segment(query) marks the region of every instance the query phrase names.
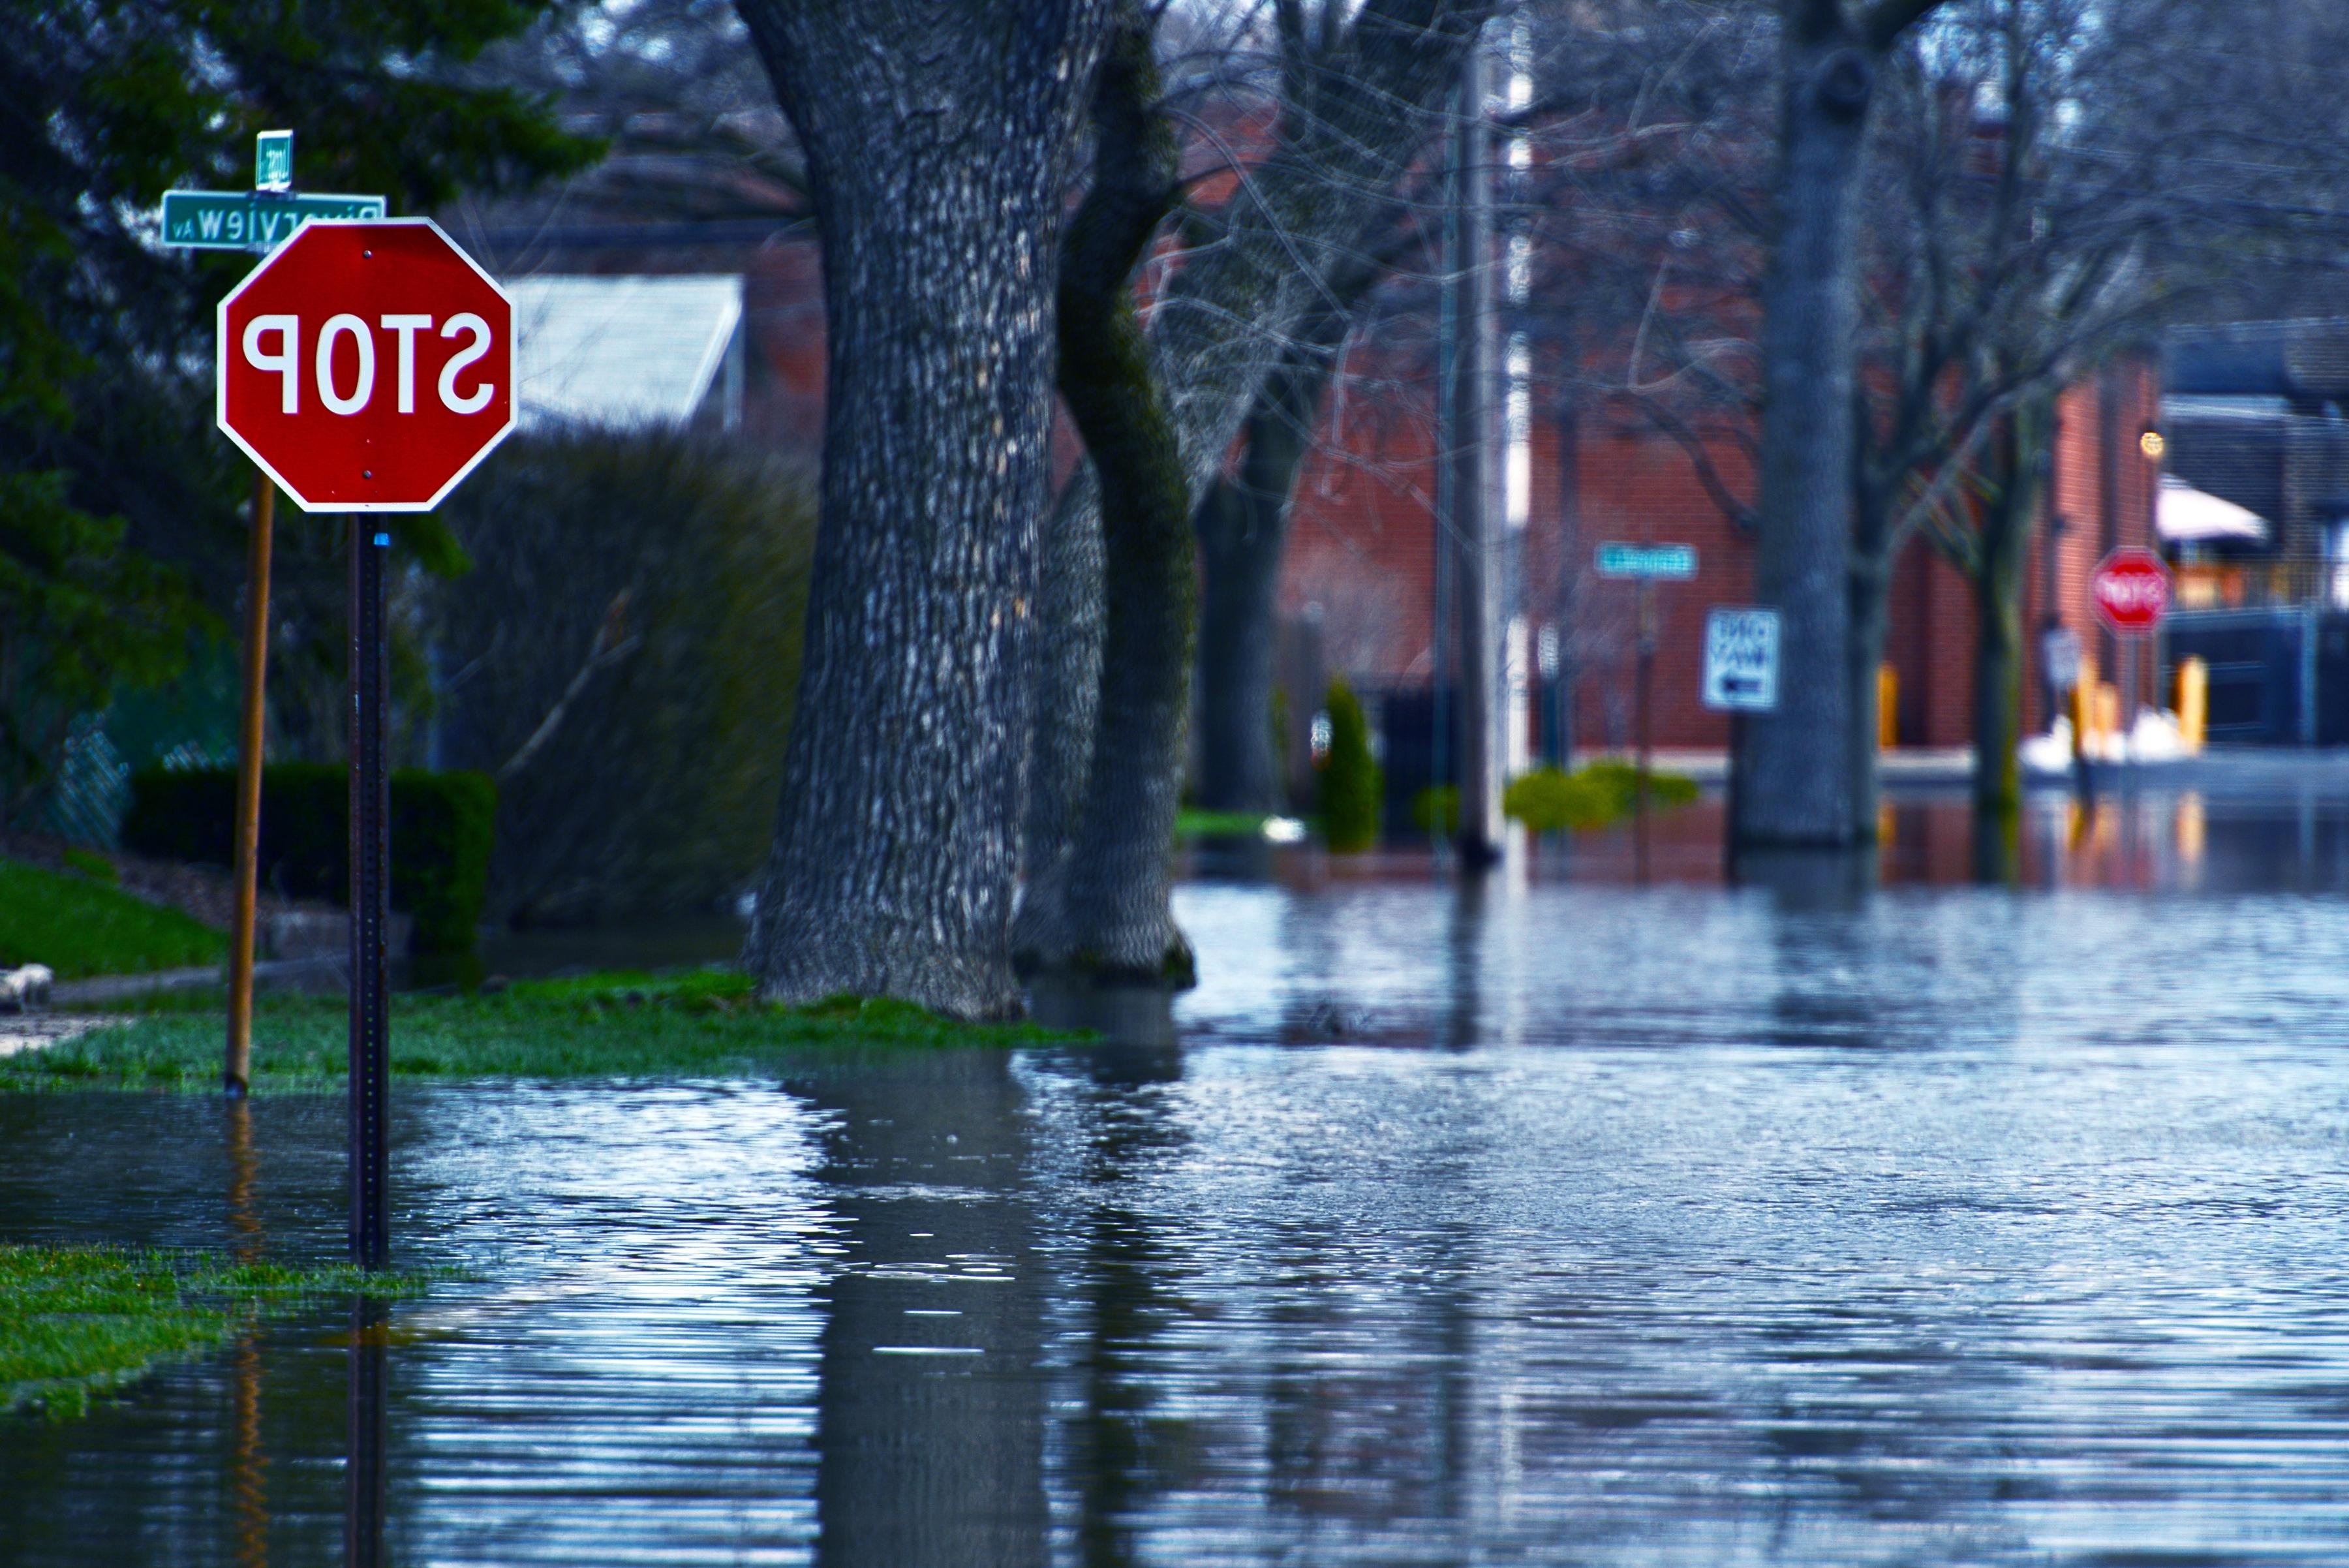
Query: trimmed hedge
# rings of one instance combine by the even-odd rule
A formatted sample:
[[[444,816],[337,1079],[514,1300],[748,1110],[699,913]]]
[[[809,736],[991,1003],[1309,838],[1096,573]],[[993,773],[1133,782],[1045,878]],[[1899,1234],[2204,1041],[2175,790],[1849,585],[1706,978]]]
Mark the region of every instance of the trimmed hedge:
[[[496,788],[485,774],[400,769],[390,774],[391,903],[413,918],[412,951],[419,955],[459,955],[471,952],[485,902],[496,805]],[[282,763],[264,768],[258,881],[290,896],[347,902],[348,883],[348,779],[343,766]],[[126,847],[142,855],[227,867],[233,865],[234,771],[149,769],[135,774],[121,836]]]

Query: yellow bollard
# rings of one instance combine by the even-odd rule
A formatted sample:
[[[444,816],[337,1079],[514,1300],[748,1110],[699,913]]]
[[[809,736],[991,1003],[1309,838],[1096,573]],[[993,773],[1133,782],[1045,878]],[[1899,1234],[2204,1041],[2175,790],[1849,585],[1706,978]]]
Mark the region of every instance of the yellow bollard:
[[[1898,711],[1899,680],[1895,667],[1889,661],[1880,663],[1878,674],[1878,742],[1880,751],[1894,749],[1899,743],[1899,719]]]
[[[2182,659],[2176,671],[2176,711],[2181,742],[2189,753],[2199,753],[2205,745],[2208,716],[2208,664],[2202,658],[2196,656]]]
[[[2093,755],[2092,732],[2095,715],[2093,696],[2097,685],[2097,671],[2094,660],[2083,655],[2075,684],[2068,694],[2075,757]]]
[[[2121,716],[2119,693],[2116,686],[2110,683],[2100,683],[2095,687],[2095,733],[2107,744],[2120,732]]]

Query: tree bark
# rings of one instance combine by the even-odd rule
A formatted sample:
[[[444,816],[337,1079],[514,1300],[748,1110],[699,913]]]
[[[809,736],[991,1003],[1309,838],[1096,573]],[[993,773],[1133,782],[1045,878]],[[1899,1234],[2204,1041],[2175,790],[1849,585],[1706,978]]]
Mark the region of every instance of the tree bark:
[[[1857,724],[1862,698],[1853,678],[1861,656],[1849,637],[1857,287],[1857,207],[1878,59],[1836,5],[1789,2],[1785,31],[1776,243],[1766,284],[1763,343],[1765,379],[1754,598],[1781,611],[1779,708],[1745,722],[1733,834],[1736,847],[1847,847],[1860,836],[1850,787],[1856,748],[1874,742]]]
[[[767,997],[804,1002],[840,992],[895,995],[958,1017],[1008,1016],[1020,1006],[1009,953],[1019,788],[1030,726],[1030,659],[1039,520],[1049,502],[1054,287],[1068,142],[1088,95],[1106,0],[966,0],[960,4],[832,0],[744,0],[741,10],[805,152],[824,255],[828,364],[821,515],[797,713],[787,747],[780,822],[744,958]]]
[[[1171,127],[1160,111],[1149,23],[1129,0],[1099,73],[1092,100],[1097,145],[1093,182],[1070,229],[1061,268],[1059,383],[1093,467],[1099,494],[1105,607],[1092,741],[1081,805],[1067,850],[1030,882],[1014,938],[1015,960],[1022,970],[1079,971],[1097,980],[1191,984],[1193,958],[1171,915],[1169,874],[1189,704],[1196,592],[1191,515],[1180,449],[1135,306],[1131,275],[1175,197],[1179,154]]]

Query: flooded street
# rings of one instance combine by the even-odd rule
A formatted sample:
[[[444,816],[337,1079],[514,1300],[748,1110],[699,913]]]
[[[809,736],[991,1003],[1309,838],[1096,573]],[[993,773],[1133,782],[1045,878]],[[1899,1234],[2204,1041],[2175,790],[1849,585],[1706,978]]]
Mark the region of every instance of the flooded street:
[[[1537,850],[1528,873],[1464,894],[1409,854],[1358,867],[1283,858],[1253,881],[1205,855],[1177,898],[1204,981],[1177,1003],[1174,1044],[784,1055],[750,1082],[397,1088],[393,1159],[397,1261],[471,1272],[369,1327],[336,1304],[142,1382],[83,1421],[0,1420],[0,1563],[337,1564],[354,1531],[396,1563],[1279,1564],[2339,1563],[2349,1560],[2349,806],[2149,795],[2085,814],[2038,801],[2022,836],[2022,890],[1967,887],[1963,815],[1903,807],[1873,896],[1802,900],[1721,886],[1705,806],[1660,827],[1656,886],[1622,887],[1623,836]],[[243,1116],[208,1096],[0,1096],[0,1241],[105,1241],[331,1259],[343,1245],[340,1097],[264,1097]]]

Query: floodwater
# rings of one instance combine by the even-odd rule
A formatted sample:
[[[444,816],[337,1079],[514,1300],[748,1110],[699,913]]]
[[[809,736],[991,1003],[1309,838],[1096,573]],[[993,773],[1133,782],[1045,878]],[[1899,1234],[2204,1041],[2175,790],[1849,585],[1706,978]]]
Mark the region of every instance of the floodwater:
[[[476,1277],[367,1322],[336,1303],[138,1384],[84,1421],[0,1420],[0,1563],[1005,1564],[2341,1564],[2349,1553],[2349,807],[2143,796],[2085,814],[2046,803],[2024,824],[2020,890],[1938,876],[1929,836],[1895,834],[1883,890],[1856,898],[1722,888],[1698,833],[1654,846],[1655,884],[1623,887],[1620,841],[1537,848],[1529,871],[1465,895],[1409,856],[1338,871],[1293,857],[1250,880],[1205,855],[1179,899],[1204,974],[1164,1045],[785,1056],[744,1082],[402,1088],[395,1096],[395,1245],[404,1263],[465,1265]],[[0,1241],[117,1241],[330,1258],[341,1244],[338,1100],[63,1096],[0,1097]]]

